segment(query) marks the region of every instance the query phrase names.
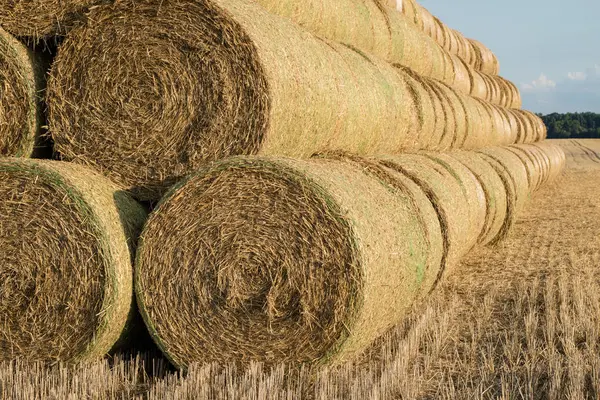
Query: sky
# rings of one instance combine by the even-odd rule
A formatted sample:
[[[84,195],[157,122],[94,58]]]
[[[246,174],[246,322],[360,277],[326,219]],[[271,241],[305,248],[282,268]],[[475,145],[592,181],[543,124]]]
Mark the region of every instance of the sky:
[[[555,0],[451,0],[418,0],[421,4],[450,27],[460,31],[466,36],[479,40],[496,54],[500,62],[500,75],[514,82],[520,89],[525,109],[546,114],[553,112],[579,112],[590,111],[600,113],[600,0],[571,0],[567,2]]]

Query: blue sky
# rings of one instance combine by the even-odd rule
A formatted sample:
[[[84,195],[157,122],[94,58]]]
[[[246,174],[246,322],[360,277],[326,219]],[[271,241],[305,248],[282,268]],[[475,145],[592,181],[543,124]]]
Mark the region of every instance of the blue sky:
[[[451,27],[487,45],[500,59],[500,75],[518,84],[523,98],[523,108],[542,113],[586,111],[600,112],[600,0],[572,0],[568,2],[555,0],[502,0],[421,0],[418,2]]]

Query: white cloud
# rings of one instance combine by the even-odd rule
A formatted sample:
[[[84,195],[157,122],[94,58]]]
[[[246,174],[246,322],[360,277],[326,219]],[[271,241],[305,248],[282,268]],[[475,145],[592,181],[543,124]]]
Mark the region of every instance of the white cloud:
[[[521,86],[523,90],[528,91],[546,91],[554,89],[556,86],[556,82],[550,79],[543,73],[539,77],[539,78],[529,83],[522,84]]]
[[[569,72],[567,75],[570,80],[581,81],[586,80],[587,78],[587,74],[584,72]]]

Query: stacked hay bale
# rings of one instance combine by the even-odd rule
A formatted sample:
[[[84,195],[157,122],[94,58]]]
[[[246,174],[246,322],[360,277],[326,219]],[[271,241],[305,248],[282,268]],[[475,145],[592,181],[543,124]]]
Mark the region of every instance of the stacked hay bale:
[[[28,49],[21,43],[0,27],[0,156],[29,157],[34,153],[39,142],[40,128],[42,124],[42,108],[40,94],[44,87],[44,73],[41,61]]]
[[[40,39],[57,35],[64,34],[70,29],[84,19],[84,14],[91,8],[97,5],[111,2],[112,0],[13,0],[3,2],[0,6],[0,25],[8,31],[17,36],[28,37]]]
[[[156,13],[157,0],[126,1],[93,10],[86,25],[70,31],[53,66],[48,89],[49,125],[54,137],[56,150],[67,160],[98,168],[119,184],[129,188],[139,199],[155,199],[180,178],[206,162],[232,155],[262,154],[306,157],[317,151],[342,150],[363,155],[392,154],[416,149],[446,150],[467,144],[467,148],[516,143],[517,127],[501,121],[489,127],[481,125],[492,117],[483,115],[481,101],[455,91],[437,81],[412,74],[347,46],[318,39],[290,22],[267,13],[261,6],[247,0],[199,2],[188,0],[173,1]],[[498,118],[515,112],[507,109]]]
[[[8,158],[0,158],[0,301],[0,361],[18,358],[53,362],[62,360],[79,361],[94,359],[105,355],[120,337],[132,308],[132,274],[131,261],[137,236],[145,219],[145,211],[120,189],[95,172],[73,164],[49,161]]]
[[[509,108],[521,103],[515,85],[487,72],[488,56],[468,46],[432,15],[419,21],[440,44],[378,0],[327,7],[315,1],[298,10],[293,1],[197,0],[69,0],[52,12],[45,1],[21,0],[0,6],[0,24],[16,34],[38,37],[67,33],[52,68],[47,97],[49,124],[58,156],[73,163],[0,159],[0,212],[0,239],[6,251],[0,258],[0,312],[0,347],[6,356],[50,360],[86,360],[105,354],[122,334],[131,306],[132,272],[129,258],[145,213],[120,187],[143,200],[158,200],[169,189],[145,227],[137,254],[135,290],[144,320],[158,345],[176,366],[184,368],[191,362],[243,360],[339,363],[353,358],[400,319],[415,300],[427,295],[471,247],[496,243],[505,237],[533,191],[557,176],[565,160],[559,149],[542,142],[546,129],[534,113]],[[268,13],[264,7],[291,19],[334,42],[314,36],[283,17]]]
[[[395,3],[390,0],[389,6],[398,10],[413,24],[433,39],[445,49],[451,53],[459,57],[475,69],[486,74],[495,75],[499,74],[499,63],[498,59],[494,53],[482,43],[476,40],[466,38],[459,32],[450,28],[434,16],[424,7],[418,4],[416,0],[402,0]]]
[[[184,368],[192,362],[243,360],[340,363],[353,358],[389,327],[400,321],[414,299],[430,291],[449,268],[476,243],[489,243],[504,235],[530,193],[525,167],[508,148],[492,148],[479,152],[406,154],[378,159],[367,159],[343,153],[323,154],[310,160],[258,157],[240,157],[211,163],[174,187],[163,199],[144,227],[136,261],[136,295],[145,320],[159,346],[175,365]],[[553,146],[545,145],[537,149],[550,155],[559,151]],[[552,173],[542,168],[531,171],[545,179]],[[513,146],[528,154],[530,146]],[[554,163],[551,169],[556,170],[561,165]]]
[[[287,17],[308,30],[326,38],[351,45],[363,51],[377,56],[392,63],[405,65],[421,75],[439,80],[449,85],[456,90],[505,107],[517,108],[521,105],[520,93],[514,85],[506,86],[503,78],[497,76],[497,66],[491,71],[488,65],[498,61],[494,54],[478,42],[471,43],[461,35],[449,28],[423,9],[423,15],[429,16],[422,23],[424,32],[411,22],[412,16],[400,13],[386,5],[380,0],[369,0],[358,2],[351,0],[338,0],[335,7],[325,0],[306,2],[298,0],[255,0],[272,13]],[[406,12],[414,6],[420,8],[416,3],[412,4],[407,3]],[[500,97],[500,91],[504,93],[504,97]]]

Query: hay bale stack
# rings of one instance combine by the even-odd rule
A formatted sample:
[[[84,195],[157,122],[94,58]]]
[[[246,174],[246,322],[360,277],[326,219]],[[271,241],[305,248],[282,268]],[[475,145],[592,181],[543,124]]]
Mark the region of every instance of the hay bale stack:
[[[40,38],[51,36],[64,34],[75,25],[83,19],[87,11],[94,6],[104,3],[110,2],[112,0],[11,0],[0,2],[0,26],[17,36]]]
[[[28,157],[32,155],[39,140],[40,128],[42,121],[42,108],[39,95],[45,84],[44,72],[40,62],[29,49],[0,27],[0,156]]]
[[[482,158],[492,166],[500,177],[504,185],[507,195],[507,212],[505,222],[497,240],[502,240],[507,236],[515,222],[519,214],[527,203],[529,199],[529,184],[527,174],[525,167],[518,157],[511,151],[501,147],[491,147],[478,151]]]
[[[395,64],[405,65],[421,75],[439,80],[467,94],[471,93],[471,79],[466,77],[476,72],[492,81],[494,86],[499,87],[498,77],[475,70],[473,66],[474,53],[471,49],[472,45],[459,33],[450,29],[438,19],[425,10],[422,24],[424,31],[415,25],[415,2],[404,2],[402,6],[403,12],[398,12],[397,7],[383,2],[383,0],[369,0],[358,2],[351,0],[338,0],[334,5],[324,0],[305,2],[298,0],[256,0],[270,12],[290,19],[312,32],[322,37],[347,44]],[[501,105],[499,93],[490,93],[486,92],[478,98]],[[454,65],[459,62],[452,58],[460,58],[465,65]],[[491,52],[486,48],[486,55]],[[492,54],[488,59],[493,60]]]
[[[473,174],[477,179],[481,186],[484,192],[486,201],[486,215],[481,233],[478,238],[478,244],[483,245],[494,244],[501,240],[504,236],[504,227],[506,223],[508,207],[508,195],[504,183],[494,168],[479,155],[474,152],[459,151],[448,154],[453,158],[465,165]]]
[[[507,149],[513,152],[521,161],[525,167],[527,173],[529,189],[532,191],[538,190],[542,185],[544,183],[546,171],[546,166],[542,158],[540,157],[539,152],[536,147],[532,148],[527,145],[512,145],[507,147]]]
[[[136,238],[145,219],[145,211],[116,186],[95,172],[73,164],[12,158],[1,158],[0,166],[0,287],[0,361],[21,358],[28,360],[55,361],[79,361],[95,359],[105,355],[120,337],[132,306],[132,257]]]
[[[160,0],[126,0],[91,11],[88,25],[70,31],[53,66],[48,86],[49,122],[57,151],[67,160],[94,166],[142,199],[155,199],[171,184],[206,161],[242,154],[277,154],[297,157],[308,156],[319,150],[342,149],[360,154],[376,154],[402,151],[413,132],[410,122],[414,108],[404,74],[385,62],[376,60],[346,46],[317,39],[286,20],[272,15],[253,2],[245,0],[198,2],[191,0],[173,0],[157,15],[155,9]]]
[[[497,58],[493,52],[479,41],[472,39],[467,39],[469,42],[476,56],[476,61],[475,68],[480,71],[487,74],[492,75],[497,75],[499,72],[499,63]]]
[[[427,198],[414,186],[403,185],[403,181],[389,182],[394,176],[386,173],[385,180],[351,163],[325,159],[301,160],[247,157],[230,159],[207,166],[173,188],[150,217],[144,229],[137,254],[135,290],[142,315],[157,344],[177,367],[184,368],[191,362],[238,361],[341,363],[358,354],[383,332],[403,318],[414,298],[429,290],[439,272],[442,253],[441,230]],[[427,209],[429,225],[423,223],[422,211]]]
[[[452,157],[452,153],[428,152],[418,153],[427,157],[440,165],[444,168],[458,181],[464,197],[467,202],[462,206],[468,211],[469,219],[469,229],[462,234],[467,238],[467,243],[464,247],[469,249],[477,244],[479,239],[484,232],[487,210],[486,198],[484,190],[480,182],[474,174],[463,163]]]
[[[476,230],[471,217],[472,210],[464,206],[469,203],[468,192],[462,182],[457,176],[460,172],[451,170],[425,155],[415,154],[404,154],[398,156],[390,157],[386,156],[380,159],[380,164],[390,171],[395,171],[409,177],[423,189],[438,212],[447,249],[446,265],[453,265],[470,250],[480,233]],[[468,176],[462,179],[467,180]]]

